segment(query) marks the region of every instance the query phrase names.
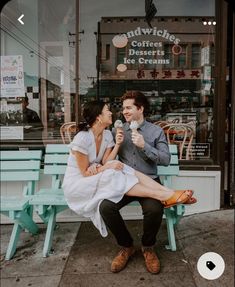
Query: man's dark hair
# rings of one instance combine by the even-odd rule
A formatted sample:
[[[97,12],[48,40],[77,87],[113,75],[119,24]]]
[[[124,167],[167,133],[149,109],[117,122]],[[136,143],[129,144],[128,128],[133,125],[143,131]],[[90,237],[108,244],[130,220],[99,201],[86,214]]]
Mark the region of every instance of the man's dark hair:
[[[125,100],[129,99],[133,99],[134,101],[134,105],[138,107],[136,108],[140,108],[143,107],[144,109],[144,115],[146,115],[148,113],[149,109],[149,103],[146,96],[142,93],[141,92],[132,90],[133,91],[128,91],[122,96],[121,101],[123,102]]]

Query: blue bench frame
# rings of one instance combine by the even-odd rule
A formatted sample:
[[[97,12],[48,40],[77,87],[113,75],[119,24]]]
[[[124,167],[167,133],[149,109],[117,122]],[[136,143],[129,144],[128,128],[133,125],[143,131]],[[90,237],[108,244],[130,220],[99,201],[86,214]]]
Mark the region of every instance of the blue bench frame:
[[[44,165],[44,175],[51,175],[51,187],[39,190],[30,200],[30,204],[34,205],[37,212],[43,221],[43,222],[47,224],[47,228],[43,250],[43,257],[49,256],[51,250],[54,231],[56,224],[56,215],[60,212],[68,208],[61,186],[61,176],[64,175],[66,169],[69,150],[68,146],[64,144],[48,144],[46,147],[46,151]],[[165,247],[175,252],[176,248],[174,226],[177,224],[184,213],[184,206],[178,204],[177,206],[165,209],[164,210],[167,226],[169,244]],[[163,184],[170,187],[171,185],[171,177],[178,175],[179,171],[177,150],[177,146],[173,145],[170,145],[171,158],[171,162],[168,167],[158,166],[158,173],[161,177]]]
[[[38,227],[32,218],[33,214],[33,207],[29,203],[29,199],[28,197],[33,195],[35,191],[35,183],[39,180],[40,170],[40,164],[42,153],[41,151],[0,151],[1,159],[1,182],[24,182],[25,184],[23,190],[22,196],[17,197],[15,196],[13,197],[9,195],[5,196],[1,196],[1,201],[0,210],[1,214],[9,217],[14,223],[10,239],[5,257],[6,260],[10,260],[13,256],[16,251],[17,243],[21,230],[24,229],[28,230],[30,233],[35,234],[38,232]]]

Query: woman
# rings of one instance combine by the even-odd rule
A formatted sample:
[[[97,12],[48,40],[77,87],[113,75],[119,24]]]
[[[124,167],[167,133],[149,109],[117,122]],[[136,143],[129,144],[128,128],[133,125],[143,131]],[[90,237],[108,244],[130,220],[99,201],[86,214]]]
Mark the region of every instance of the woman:
[[[117,133],[116,138],[116,143],[114,143],[111,132],[105,129],[112,124],[112,114],[107,104],[96,101],[85,104],[83,112],[85,123],[80,124],[78,133],[74,138],[70,145],[71,150],[68,161],[68,164],[64,179],[63,186],[65,197],[70,208],[77,213],[85,217],[89,217],[100,232],[102,236],[107,236],[107,230],[99,211],[99,206],[103,199],[108,199],[116,203],[120,201],[125,194],[129,196],[148,197],[160,200],[167,207],[186,202],[191,199],[193,192],[190,190],[181,190],[175,191],[161,185],[147,176],[115,159],[123,139],[122,133]]]

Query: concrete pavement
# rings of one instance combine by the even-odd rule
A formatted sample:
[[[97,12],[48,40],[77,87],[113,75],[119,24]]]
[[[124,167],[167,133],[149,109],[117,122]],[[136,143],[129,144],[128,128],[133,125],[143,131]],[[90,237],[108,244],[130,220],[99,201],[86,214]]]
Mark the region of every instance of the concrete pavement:
[[[124,271],[117,274],[110,273],[110,264],[118,249],[114,239],[110,234],[107,238],[102,238],[91,222],[84,222],[79,230],[79,223],[64,223],[56,230],[53,244],[54,252],[49,258],[42,258],[42,248],[45,232],[45,227],[41,226],[39,235],[33,236],[27,233],[22,234],[19,247],[14,258],[8,262],[3,260],[10,234],[11,226],[7,225],[1,226],[1,287],[8,287],[17,286],[54,287],[80,286],[85,287],[115,286],[130,287],[154,286],[163,287],[173,286],[182,287],[208,287],[212,286],[225,287],[234,287],[234,210],[229,209],[183,217],[176,232],[178,251],[172,252],[167,250],[163,247],[167,242],[166,226],[164,220],[161,228],[155,248],[161,262],[161,272],[157,275],[149,274],[146,270],[140,248],[142,221],[126,221],[131,233],[134,238],[137,252]],[[196,267],[199,257],[206,252],[215,252],[220,254],[225,262],[225,270],[222,276],[216,280],[210,281],[203,278],[199,275]]]

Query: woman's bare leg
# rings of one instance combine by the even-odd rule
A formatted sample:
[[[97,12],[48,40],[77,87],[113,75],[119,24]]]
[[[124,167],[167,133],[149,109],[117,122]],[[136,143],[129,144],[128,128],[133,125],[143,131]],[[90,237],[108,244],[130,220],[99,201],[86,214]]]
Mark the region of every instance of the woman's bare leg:
[[[139,178],[139,183],[137,184],[129,190],[126,194],[126,195],[130,196],[147,197],[156,199],[162,201],[164,201],[172,197],[175,191],[158,183],[149,177],[140,172],[136,171],[135,170],[135,175]]]
[[[148,176],[138,171],[135,171],[135,175],[138,177],[139,181],[139,183],[141,183],[147,187],[151,189],[158,190],[164,192],[174,192],[174,190],[160,184]]]
[[[174,192],[174,190],[160,184],[144,174],[138,171],[135,171],[135,173],[141,183],[146,186],[150,188],[158,189],[158,187],[161,191]],[[187,190],[184,192],[190,196],[192,195],[192,191],[191,190]],[[172,192],[171,194],[173,195]]]
[[[151,189],[141,183],[138,183],[130,189],[126,194],[128,196],[147,197],[155,199],[162,201],[169,199],[173,194],[175,192],[169,192],[155,189]]]
[[[131,188],[126,194],[126,195],[131,196],[146,197],[153,198],[158,200],[163,201],[168,199],[173,195],[174,191],[168,188],[163,186],[155,181],[149,177],[140,172],[136,171],[135,170],[135,175],[138,177],[139,181],[136,185]]]

